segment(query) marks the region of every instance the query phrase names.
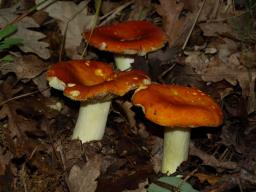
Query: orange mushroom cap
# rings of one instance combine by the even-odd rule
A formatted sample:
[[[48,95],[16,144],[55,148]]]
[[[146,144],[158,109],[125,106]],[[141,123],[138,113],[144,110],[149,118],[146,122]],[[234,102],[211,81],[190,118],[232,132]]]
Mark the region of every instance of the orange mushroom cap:
[[[150,79],[144,72],[137,70],[126,71],[116,73],[112,70],[111,66],[102,62],[94,61],[90,61],[74,60],[72,61],[63,62],[53,65],[48,71],[48,79],[50,82],[53,77],[65,83],[64,95],[74,100],[83,101],[106,100],[110,99],[114,96],[121,96],[129,91],[150,83]]]
[[[195,88],[187,87],[176,85],[169,85],[151,84],[144,88],[137,90],[134,94],[132,98],[132,102],[136,105],[142,107],[144,111],[146,117],[153,122],[163,126],[174,127],[190,127],[209,126],[214,127],[218,126],[222,123],[223,119],[223,114],[221,109],[217,103],[209,96],[199,90]]]
[[[83,33],[84,38],[88,41],[89,44],[99,49],[116,53],[127,54],[133,54],[144,55],[149,52],[159,49],[163,47],[167,40],[167,36],[161,29],[150,22],[146,21],[126,21],[126,22],[104,26],[96,28],[92,33],[90,31]]]
[[[109,65],[103,62],[92,60],[69,60],[71,61],[66,61],[55,64],[48,70],[48,80],[52,78],[52,77],[56,77],[60,80],[66,84],[79,84],[82,82],[83,84],[88,86],[96,84],[103,82],[109,78],[114,74],[114,71],[111,65]]]

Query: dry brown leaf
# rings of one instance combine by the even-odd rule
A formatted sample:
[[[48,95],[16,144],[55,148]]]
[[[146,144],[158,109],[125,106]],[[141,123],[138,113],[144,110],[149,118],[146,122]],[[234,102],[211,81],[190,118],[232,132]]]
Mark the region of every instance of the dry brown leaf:
[[[246,64],[241,63],[241,52],[239,52],[239,48],[235,42],[226,38],[222,38],[224,39],[219,39],[211,43],[207,46],[216,48],[219,52],[213,56],[206,55],[203,51],[196,51],[189,53],[188,57],[185,59],[185,63],[193,67],[196,73],[200,75],[204,81],[209,82],[217,82],[225,80],[234,86],[238,83],[242,89],[242,93],[244,97],[248,98],[248,107],[247,109],[249,113],[254,112],[256,107],[255,104],[255,98],[254,87],[256,76],[255,70],[250,70]]]
[[[128,101],[116,100],[116,103],[120,106],[123,111],[125,116],[127,119],[129,124],[132,129],[132,131],[135,131],[136,127],[136,123],[134,110],[133,112],[131,109],[131,107],[134,105],[130,104],[132,103]]]
[[[37,96],[27,96],[31,98],[25,98],[16,99],[12,97],[16,96],[22,89],[18,87],[15,90],[15,86],[17,83],[17,79],[8,77],[0,86],[0,101],[2,104],[0,110],[0,120],[5,119],[6,121],[6,127],[3,131],[4,138],[8,146],[10,151],[17,156],[26,154],[30,155],[34,148],[40,145],[38,138],[46,137],[46,134],[42,127],[49,122],[47,118],[52,118],[54,115],[50,108],[46,106],[45,102],[42,103],[43,97]],[[48,115],[53,115],[52,117]]]
[[[138,189],[132,190],[125,190],[122,192],[145,192],[148,190],[146,189],[149,183],[147,178],[144,182],[140,183]]]
[[[17,25],[17,31],[10,37],[15,38],[19,38],[23,40],[21,45],[17,45],[22,51],[27,53],[31,53],[31,52],[36,54],[40,57],[44,59],[48,59],[50,57],[50,53],[48,48],[49,44],[41,41],[40,40],[46,37],[45,36],[44,34],[40,32],[30,30],[30,29],[35,28],[39,28],[39,26],[32,18],[28,17],[25,17],[20,21],[14,24]],[[7,25],[10,22],[17,17],[16,12],[16,6],[13,7],[0,10],[0,25],[3,26]]]
[[[235,53],[231,55],[230,55],[227,62],[223,62],[220,58],[214,57],[209,60],[208,59],[206,63],[201,62],[200,58],[197,63],[201,63],[200,68],[198,67],[195,71],[199,74],[200,74],[203,80],[207,82],[218,82],[222,80],[225,80],[231,84],[235,86],[238,82],[242,90],[243,96],[247,97],[249,98],[248,109],[247,109],[249,113],[255,111],[255,100],[254,85],[256,76],[256,72],[250,72],[245,66],[240,64],[240,53]],[[190,63],[189,59],[186,59],[186,62]],[[192,62],[194,62],[194,67],[195,65],[196,59]]]
[[[38,89],[41,93],[43,95],[46,97],[49,97],[51,95],[48,83],[49,82],[45,79],[47,79],[47,72],[44,72],[32,79],[33,83],[34,82]]]
[[[14,62],[8,63],[2,63],[0,66],[0,71],[4,74],[14,72],[19,80],[27,81],[37,76],[47,69],[47,65],[44,62],[34,55],[23,55],[25,56],[17,57]]]
[[[4,149],[4,147],[0,146],[0,176],[4,175],[5,174],[6,166],[11,162],[9,161],[13,158],[13,154],[9,152],[11,151]]]
[[[168,36],[169,47],[171,47],[183,44],[188,31],[192,25],[192,19],[194,18],[192,13],[188,13],[187,16],[181,16],[181,13],[184,7],[184,3],[182,2],[176,3],[176,1],[172,0],[173,1],[167,0],[160,0],[160,5],[156,6],[156,9],[159,15],[160,14],[163,18],[163,25],[164,29]]]
[[[211,37],[216,37],[220,35],[224,35],[232,37],[236,37],[234,35],[234,33],[230,25],[226,23],[222,22],[212,22],[210,23],[203,23],[199,24],[199,26],[203,32],[204,36]]]
[[[100,173],[100,169],[102,161],[102,157],[99,155],[95,155],[93,158],[89,159],[87,163],[80,168],[77,164],[72,167],[68,177],[68,182],[70,191],[73,192],[85,192],[83,191],[89,192],[93,192],[96,190],[98,181],[97,183],[96,179],[99,177]]]
[[[152,6],[151,1],[147,0],[136,0],[135,2],[134,0],[134,5],[132,6],[132,10],[129,16],[129,20],[142,20],[146,19],[146,18],[148,14],[148,13],[152,12]]]
[[[212,175],[208,175],[203,173],[196,173],[193,175],[199,179],[201,183],[204,183],[206,180],[209,184],[213,185],[219,182],[222,178],[222,177]]]
[[[87,9],[87,5],[89,1],[82,1],[77,5],[75,2],[71,1],[58,1],[53,4],[52,4],[44,10],[53,18],[56,19],[57,22],[63,36],[65,36],[65,49],[66,53],[70,58],[75,59],[81,58],[81,57],[78,53],[78,48],[82,40],[82,32],[91,29],[95,16],[93,15],[89,15]],[[39,2],[38,0],[37,3]]]

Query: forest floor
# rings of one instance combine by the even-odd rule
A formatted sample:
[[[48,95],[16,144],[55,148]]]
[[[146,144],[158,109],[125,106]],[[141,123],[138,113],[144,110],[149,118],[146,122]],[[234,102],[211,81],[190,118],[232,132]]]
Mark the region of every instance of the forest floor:
[[[38,1],[4,1],[0,2],[0,157],[0,192],[76,192],[80,191],[89,192],[147,192],[190,191],[215,192],[236,191],[244,192],[256,191],[256,102],[255,98],[256,58],[256,0],[227,1],[202,0],[183,0],[178,2],[166,0],[152,1],[146,0],[126,1],[61,1],[43,1],[43,5],[38,5]],[[113,64],[113,54],[95,49],[86,44],[81,33],[94,27],[92,21],[98,17],[97,26],[121,22],[128,20],[147,20],[161,27],[168,36],[167,44],[161,49],[143,56],[136,56],[132,68],[145,71],[154,82],[196,87],[211,96],[221,107],[225,118],[221,126],[213,128],[202,127],[192,130],[188,160],[182,163],[174,174],[168,176],[160,172],[163,149],[163,127],[155,124],[146,119],[141,109],[131,104],[131,93],[113,99],[103,140],[83,143],[79,140],[72,140],[71,137],[79,111],[79,102],[73,101],[64,96],[62,92],[50,88],[47,81],[47,69],[61,60],[84,59],[96,59]],[[43,7],[50,2],[47,8]]]

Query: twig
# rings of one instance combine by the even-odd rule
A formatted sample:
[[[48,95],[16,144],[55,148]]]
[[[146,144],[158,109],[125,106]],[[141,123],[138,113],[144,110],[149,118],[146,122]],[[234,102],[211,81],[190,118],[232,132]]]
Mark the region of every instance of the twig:
[[[215,167],[229,169],[233,170],[238,168],[239,167],[237,163],[230,161],[221,161],[217,159],[213,156],[206,153],[195,147],[193,143],[190,143],[190,155],[194,155],[198,157],[202,160],[204,164],[209,165]]]
[[[18,22],[28,15],[35,10],[40,6],[50,0],[43,0],[43,1],[39,3],[31,8],[26,12],[19,16],[15,18],[4,27],[6,27],[8,25],[13,24]],[[56,2],[58,0],[54,0],[56,1],[51,2],[48,6]]]
[[[45,91],[49,89],[49,87],[41,91],[38,90],[33,92],[27,93],[13,97],[6,100],[0,103],[0,107],[9,102],[15,100],[29,96],[35,94],[39,92]]]
[[[96,11],[95,14],[95,18],[94,18],[92,27],[90,33],[89,39],[90,39],[93,32],[96,26],[98,19],[99,15],[102,2],[102,0],[97,0],[99,1],[95,1],[95,7]],[[87,42],[85,47],[82,53],[81,57],[83,58],[87,50],[89,43]]]
[[[206,2],[206,0],[204,0],[201,7],[200,8],[195,19],[191,28],[188,35],[187,36],[185,41],[182,47],[182,50],[184,50],[192,33],[198,19],[204,6]]]
[[[28,191],[26,183],[26,179],[25,177],[27,173],[25,171],[25,166],[29,159],[30,160],[31,160],[37,150],[38,146],[36,146],[31,153],[28,159],[22,164],[21,173],[21,178],[20,178],[23,185],[24,189],[25,192],[29,192]]]
[[[67,21],[64,32],[63,37],[61,44],[59,55],[59,62],[61,62],[62,58],[63,51],[65,46],[66,38],[66,36],[69,24],[72,20],[84,10],[87,6],[89,2],[88,0],[87,3],[79,10]]]
[[[105,25],[107,23],[111,20],[114,19],[117,14],[127,7],[134,3],[134,1],[132,1],[125,3],[126,4],[120,6],[106,14],[99,19],[101,20],[105,20],[103,21],[101,22],[99,26]],[[103,19],[107,18],[106,20]]]

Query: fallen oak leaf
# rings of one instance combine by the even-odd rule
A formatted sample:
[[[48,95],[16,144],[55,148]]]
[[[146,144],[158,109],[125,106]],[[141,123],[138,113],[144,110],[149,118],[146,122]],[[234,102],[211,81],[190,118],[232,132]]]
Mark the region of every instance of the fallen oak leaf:
[[[205,53],[201,51],[196,51],[189,53],[185,60],[185,64],[189,65],[194,68],[195,72],[200,75],[202,79],[206,82],[219,82],[224,80],[234,86],[239,84],[242,90],[242,95],[246,98],[248,98],[248,105],[247,109],[248,113],[255,111],[255,98],[254,87],[256,76],[255,71],[250,69],[254,66],[247,66],[246,63],[250,63],[247,65],[251,65],[250,61],[243,63],[243,59],[240,58],[242,54],[239,50],[238,46],[235,42],[230,39],[226,38],[220,38],[209,44],[208,47],[215,48],[218,50],[217,54],[210,56]]]
[[[86,164],[84,164],[81,168],[77,165],[74,165],[71,169],[68,178],[67,183],[68,181],[69,188],[71,192],[82,192],[84,191],[89,192],[93,192],[96,190],[98,181],[97,183],[96,179],[99,177],[100,173],[100,169],[102,161],[102,157],[99,155],[95,155],[94,157],[88,160]]]
[[[43,72],[47,70],[47,66],[44,62],[34,55],[23,55],[25,56],[16,57],[14,61],[15,62],[3,63],[0,66],[0,71],[4,74],[10,73],[13,72],[16,74],[18,80],[22,80],[24,82],[28,81],[34,78]]]
[[[219,182],[221,182],[219,181],[223,178],[222,177],[213,175],[209,175],[202,173],[195,173],[193,176],[197,177],[201,183],[204,183],[206,180],[210,185],[214,185]]]
[[[8,119],[8,126],[7,126],[10,133],[10,138],[21,137],[22,133],[16,121],[15,122],[14,113],[15,113],[11,107],[9,105],[5,104],[4,104],[0,110],[0,120],[7,117]],[[0,85],[0,91],[1,89],[0,95],[0,99],[1,103],[5,100],[7,100],[20,91],[21,91],[22,87],[14,89],[14,79],[11,78],[11,77],[9,78],[1,84]]]
[[[28,99],[30,98],[16,100],[14,99],[17,93],[22,90],[22,87],[14,89],[17,82],[16,79],[9,76],[0,86],[0,100],[1,104],[0,113],[0,120],[5,120],[6,127],[3,131],[3,138],[7,145],[9,149],[14,155],[19,157],[25,154],[29,155],[34,148],[40,145],[38,138],[42,138],[47,136],[44,131],[42,126],[42,122],[47,120],[47,118],[51,118],[49,115],[49,110],[50,110],[48,106],[44,106],[45,104],[44,102],[40,102],[40,97],[38,97],[35,100],[33,95],[32,99]],[[10,102],[4,102],[8,100]]]
[[[170,47],[181,45],[184,43],[188,30],[191,28],[192,24],[192,20],[194,13],[189,13],[185,16],[181,16],[181,14],[184,8],[184,3],[182,2],[176,3],[176,1],[164,0],[160,0],[160,5],[156,5],[156,10],[163,18],[163,25],[164,29],[168,36],[168,40],[169,46]]]
[[[0,146],[0,176],[4,175],[6,170],[7,165],[8,165],[13,157],[13,155],[10,151],[6,149],[2,146]]]
[[[45,42],[39,41],[46,37],[43,33],[35,31],[29,30],[32,28],[39,28],[39,26],[32,18],[28,17],[24,17],[23,19],[16,23],[17,29],[17,31],[10,36],[13,38],[17,38],[22,39],[22,44],[17,46],[22,50],[22,51],[27,53],[31,52],[36,54],[40,57],[44,59],[48,59],[50,57],[50,53],[48,48],[49,44]],[[9,22],[10,22],[17,17],[16,13],[16,6],[14,6],[10,8],[0,9],[0,24],[1,26],[5,26],[9,24]]]
[[[93,25],[95,17],[95,15],[89,15],[87,8],[87,3],[88,5],[89,1],[81,1],[78,5],[76,4],[72,1],[59,1],[52,4],[45,9],[43,10],[48,13],[50,17],[54,18],[57,22],[62,34],[65,38],[64,45],[66,53],[69,57],[73,59],[77,59],[81,57],[78,53],[78,47],[80,44],[82,40],[82,32],[83,32],[90,29]],[[36,2],[37,4],[41,2],[43,0],[37,0]]]
[[[194,144],[195,143],[190,143],[190,149],[189,154],[195,156],[199,157],[203,162],[203,164],[211,166],[216,168],[227,169],[234,170],[238,168],[239,168],[239,166],[236,162],[230,161],[224,161],[217,159],[212,155],[210,155],[203,151],[197,148]]]

